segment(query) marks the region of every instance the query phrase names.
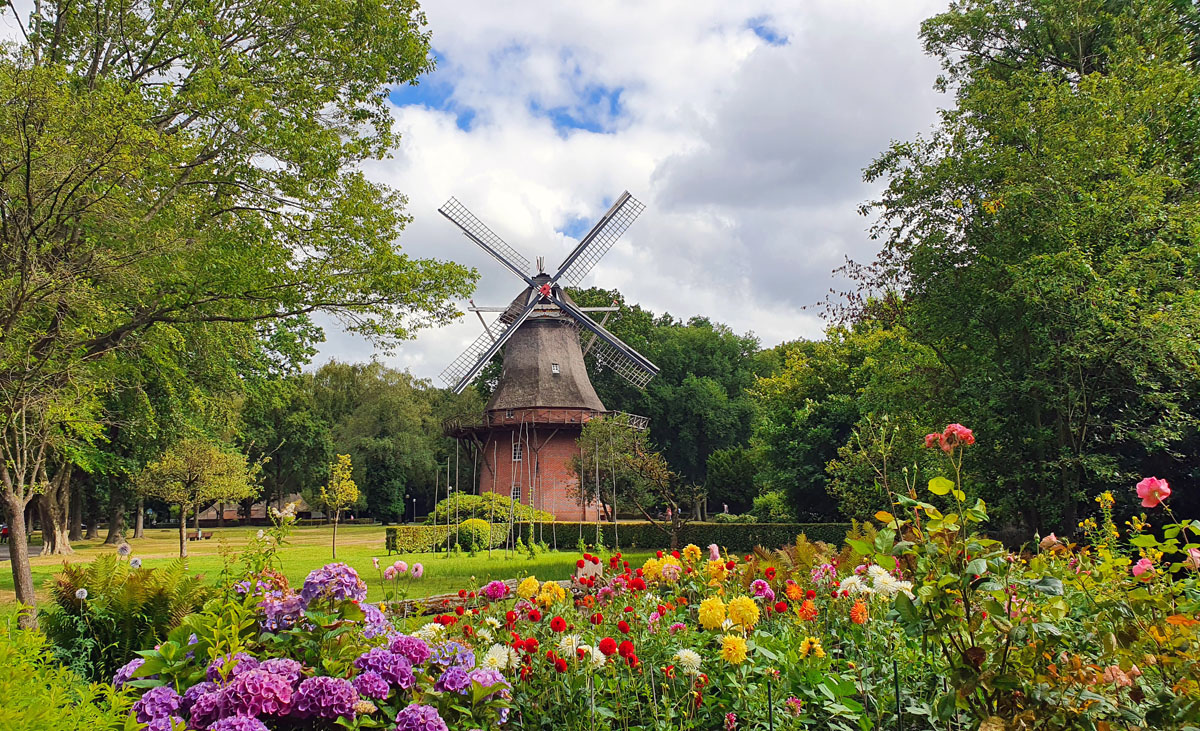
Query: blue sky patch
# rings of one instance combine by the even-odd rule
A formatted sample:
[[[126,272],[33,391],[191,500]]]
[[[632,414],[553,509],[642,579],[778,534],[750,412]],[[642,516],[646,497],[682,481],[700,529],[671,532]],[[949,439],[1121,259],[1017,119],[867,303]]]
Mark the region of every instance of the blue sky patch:
[[[758,37],[770,45],[775,46],[780,46],[788,44],[788,38],[769,25],[769,16],[758,16],[747,21],[747,28],[753,32]]]
[[[563,226],[555,229],[559,233],[577,240],[582,238],[582,236],[588,232],[594,223],[588,219],[580,217],[574,217]]]
[[[449,77],[449,73],[443,69],[445,65],[444,58],[434,50],[433,55],[439,65],[433,72],[420,78],[420,82],[417,86],[404,85],[393,88],[389,96],[390,101],[397,106],[422,106],[435,110],[455,114],[457,127],[464,131],[469,131],[476,114],[475,110],[457,103],[454,98],[454,86]]]
[[[583,130],[595,133],[606,133],[614,131],[614,122],[622,114],[621,96],[623,87],[608,87],[601,85],[588,85],[575,103],[546,108],[534,99],[529,102],[529,110],[535,116],[549,119],[561,136],[572,130]]]

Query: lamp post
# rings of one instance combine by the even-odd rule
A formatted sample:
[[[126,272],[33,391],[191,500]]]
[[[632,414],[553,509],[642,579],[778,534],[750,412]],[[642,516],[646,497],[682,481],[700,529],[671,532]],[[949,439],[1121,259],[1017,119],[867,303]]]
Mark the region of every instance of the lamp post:
[[[416,503],[416,498],[414,497],[412,498],[413,512],[413,517],[412,521],[414,524],[417,522]]]

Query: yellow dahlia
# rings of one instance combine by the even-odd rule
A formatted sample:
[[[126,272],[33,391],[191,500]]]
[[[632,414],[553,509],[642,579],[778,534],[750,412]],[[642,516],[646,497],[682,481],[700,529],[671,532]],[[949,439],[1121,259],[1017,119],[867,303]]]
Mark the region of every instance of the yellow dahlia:
[[[682,555],[685,561],[689,564],[694,564],[700,560],[702,553],[700,548],[693,544],[688,544],[683,550]]]
[[[722,625],[726,618],[725,606],[722,600],[718,597],[711,597],[702,601],[699,607],[699,621],[704,628],[710,630],[718,628]]]
[[[706,571],[709,578],[718,581],[723,581],[726,577],[727,573],[724,562],[720,561],[712,561],[710,560],[707,565]]]
[[[739,625],[747,629],[753,628],[759,620],[759,608],[754,600],[745,596],[739,596],[730,601],[728,607],[729,617],[734,624]]]
[[[747,657],[748,649],[747,642],[741,636],[737,635],[727,634],[722,637],[722,644],[720,652],[721,658],[732,664],[739,664],[745,661]]]
[[[520,597],[528,600],[538,593],[540,583],[534,576],[529,576],[520,583],[517,588],[517,592]]]
[[[545,607],[549,607],[555,603],[563,600],[566,596],[565,590],[557,582],[551,581],[547,581],[542,586],[536,601]]]

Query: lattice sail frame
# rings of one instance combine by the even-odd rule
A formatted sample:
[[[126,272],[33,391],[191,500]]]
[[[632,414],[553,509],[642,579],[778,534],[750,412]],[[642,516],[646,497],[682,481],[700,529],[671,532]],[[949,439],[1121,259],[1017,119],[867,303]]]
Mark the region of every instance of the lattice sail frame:
[[[495,324],[489,325],[484,323],[485,331],[439,374],[442,381],[452,388],[458,384],[467,373],[471,371],[474,365],[486,352],[499,335],[496,331]]]
[[[644,204],[625,192],[590,232],[583,237],[575,249],[560,266],[560,272],[555,278],[571,286],[577,286],[631,225],[645,208]],[[580,252],[573,261],[576,252]]]
[[[491,251],[487,252],[503,264],[509,266],[515,265],[525,272],[529,272],[531,268],[531,262],[509,245],[481,221],[455,198],[451,197],[439,210],[442,214],[464,230],[485,243],[511,260],[511,264]]]

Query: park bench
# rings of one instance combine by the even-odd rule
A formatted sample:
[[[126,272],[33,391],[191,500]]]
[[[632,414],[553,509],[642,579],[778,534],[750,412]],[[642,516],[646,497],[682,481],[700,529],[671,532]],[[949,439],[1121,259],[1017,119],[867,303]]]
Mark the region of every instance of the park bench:
[[[212,538],[213,534],[212,532],[205,532],[199,533],[189,532],[187,536],[187,540],[191,541],[200,540],[207,540]]]

